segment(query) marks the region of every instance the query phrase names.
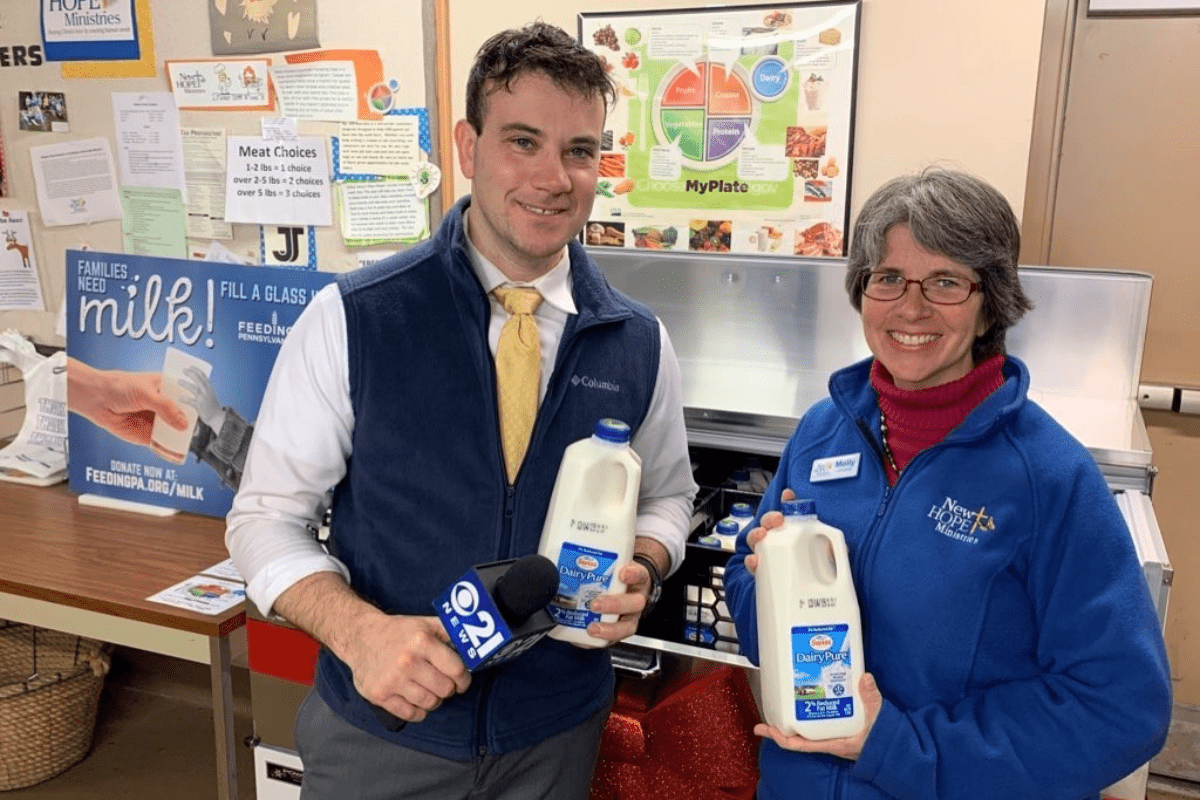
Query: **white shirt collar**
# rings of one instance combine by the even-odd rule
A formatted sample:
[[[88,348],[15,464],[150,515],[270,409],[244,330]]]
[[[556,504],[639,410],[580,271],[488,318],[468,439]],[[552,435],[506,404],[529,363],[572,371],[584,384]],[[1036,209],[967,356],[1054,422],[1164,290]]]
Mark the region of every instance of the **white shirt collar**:
[[[506,285],[517,286],[530,286],[537,289],[543,297],[543,301],[569,315],[577,314],[571,290],[569,249],[564,246],[560,260],[550,271],[531,282],[515,282],[508,279],[495,264],[488,259],[475,247],[468,234],[468,224],[469,209],[465,209],[463,216],[465,241],[472,266],[485,291],[490,294],[493,289]]]

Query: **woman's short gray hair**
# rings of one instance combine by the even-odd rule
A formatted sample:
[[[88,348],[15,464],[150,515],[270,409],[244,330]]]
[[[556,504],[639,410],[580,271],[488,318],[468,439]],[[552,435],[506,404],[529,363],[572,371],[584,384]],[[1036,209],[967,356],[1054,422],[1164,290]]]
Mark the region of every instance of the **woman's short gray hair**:
[[[861,313],[863,276],[880,266],[886,252],[886,233],[897,224],[907,224],[914,241],[922,247],[975,271],[980,277],[986,331],[974,341],[972,352],[975,365],[991,356],[1005,353],[1005,334],[1033,305],[1020,286],[1017,268],[1020,248],[1020,229],[1014,214],[1005,197],[988,183],[970,174],[942,168],[929,168],[917,174],[895,178],[880,187],[865,202],[855,224],[849,255],[846,285],[852,306]]]

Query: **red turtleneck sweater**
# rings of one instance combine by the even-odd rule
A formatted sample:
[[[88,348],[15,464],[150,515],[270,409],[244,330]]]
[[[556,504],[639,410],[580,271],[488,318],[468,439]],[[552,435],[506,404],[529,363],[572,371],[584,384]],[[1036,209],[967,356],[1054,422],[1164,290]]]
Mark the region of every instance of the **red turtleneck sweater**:
[[[919,452],[937,443],[962,422],[971,410],[1003,384],[1002,368],[1004,355],[996,355],[975,366],[967,375],[954,381],[925,389],[906,390],[896,387],[892,375],[877,359],[872,364],[870,381],[878,396],[879,407],[886,421],[887,434],[886,445],[890,449],[897,466],[902,472]],[[889,484],[894,485],[900,475],[886,463]]]

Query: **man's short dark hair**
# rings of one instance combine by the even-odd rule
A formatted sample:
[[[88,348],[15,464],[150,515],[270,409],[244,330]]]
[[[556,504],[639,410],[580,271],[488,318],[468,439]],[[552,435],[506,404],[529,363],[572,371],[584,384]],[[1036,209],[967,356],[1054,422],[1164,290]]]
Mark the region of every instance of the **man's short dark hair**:
[[[606,111],[615,100],[615,90],[601,57],[581,45],[561,28],[538,21],[517,29],[508,29],[489,38],[478,51],[467,82],[466,119],[477,133],[482,133],[487,97],[498,89],[509,90],[513,81],[525,74],[536,72],[543,74],[563,90],[587,99],[598,97],[604,102]]]

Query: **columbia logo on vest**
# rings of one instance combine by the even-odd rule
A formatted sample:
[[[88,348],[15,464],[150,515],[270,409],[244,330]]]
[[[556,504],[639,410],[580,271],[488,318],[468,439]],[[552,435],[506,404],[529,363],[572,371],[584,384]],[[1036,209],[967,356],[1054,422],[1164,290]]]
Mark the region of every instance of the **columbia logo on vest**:
[[[574,375],[569,381],[573,387],[583,386],[590,389],[597,389],[617,393],[619,393],[620,389],[619,384],[587,376]]]

